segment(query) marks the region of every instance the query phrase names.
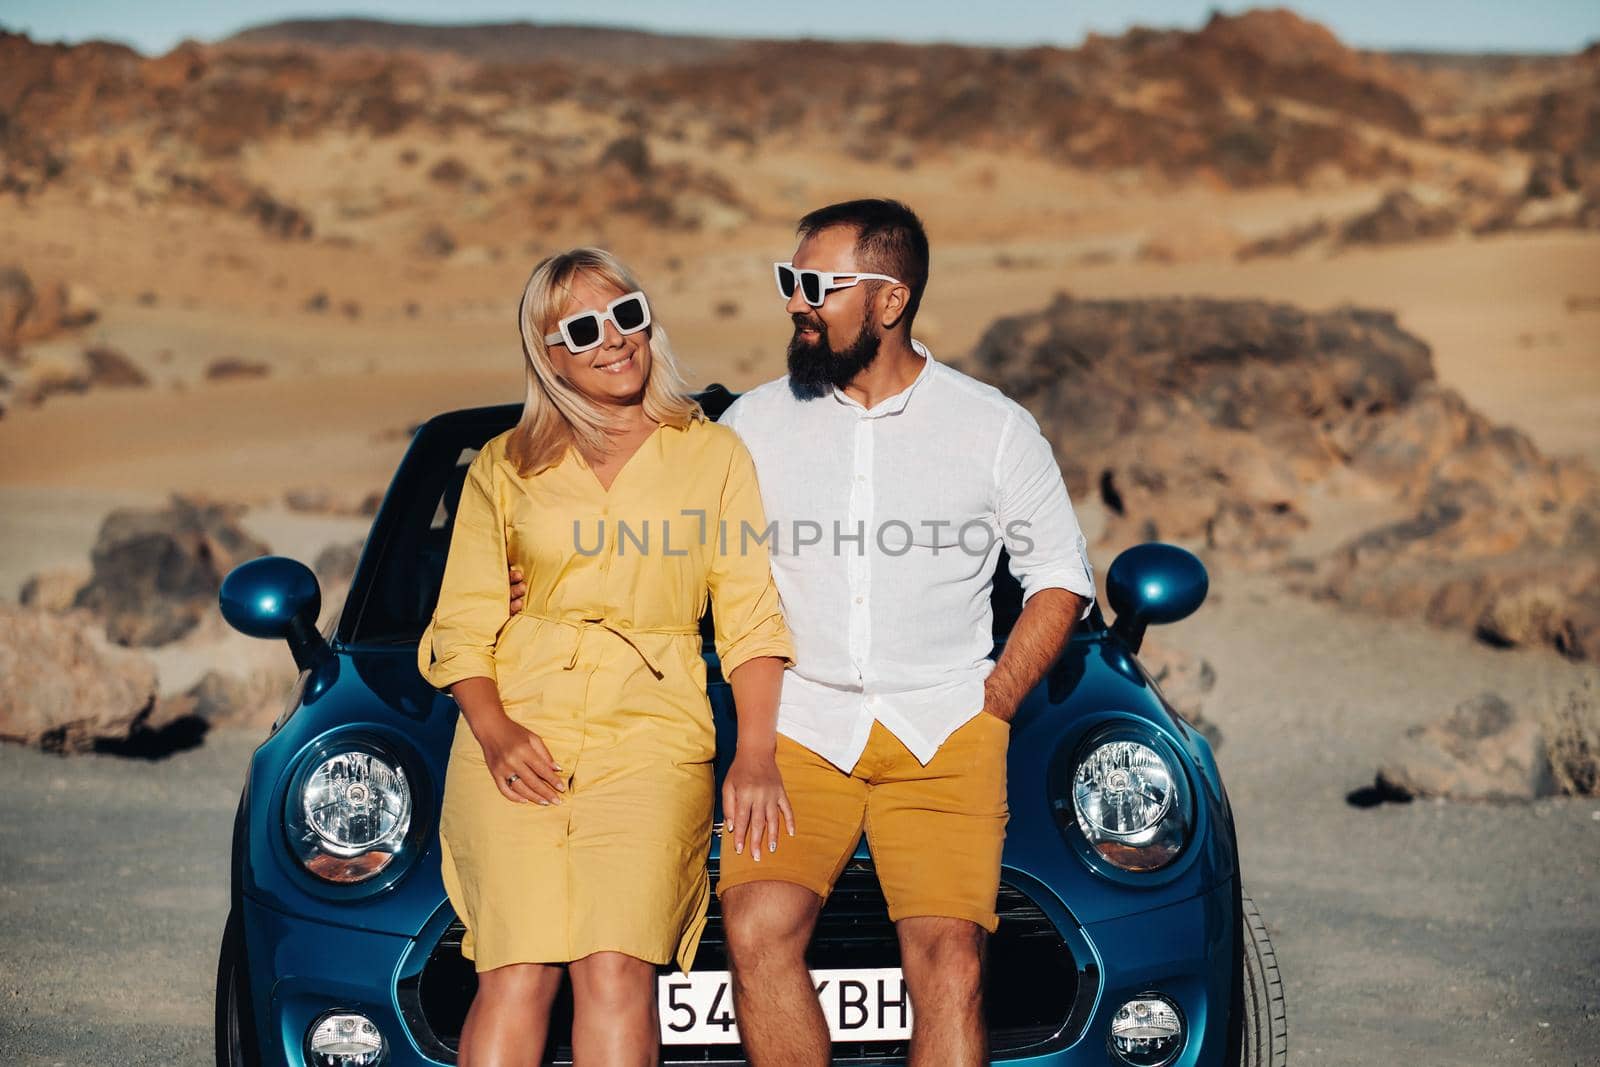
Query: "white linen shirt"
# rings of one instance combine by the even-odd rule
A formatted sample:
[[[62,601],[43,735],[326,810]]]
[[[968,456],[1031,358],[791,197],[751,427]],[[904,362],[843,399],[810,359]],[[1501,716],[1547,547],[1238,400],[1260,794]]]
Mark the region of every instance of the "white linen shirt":
[[[783,674],[777,730],[850,772],[864,749],[874,720],[881,722],[925,765],[947,737],[984,707],[984,680],[994,666],[990,593],[1000,549],[1006,546],[1025,601],[1044,587],[1060,587],[1092,599],[1095,594],[1087,547],[1053,452],[1032,414],[995,388],[936,361],[921,342],[912,343],[925,362],[909,387],[867,409],[838,389],[809,401],[795,398],[786,375],[740,395],[718,421],[735,429],[753,456],[768,525],[766,531],[723,531],[731,551],[766,534],[784,616],[794,640],[796,665]]]

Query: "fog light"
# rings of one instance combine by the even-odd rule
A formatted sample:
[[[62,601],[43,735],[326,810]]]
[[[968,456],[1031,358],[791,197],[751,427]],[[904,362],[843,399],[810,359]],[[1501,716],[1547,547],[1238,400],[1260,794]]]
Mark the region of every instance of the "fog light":
[[[1184,1042],[1183,1021],[1175,1005],[1165,997],[1148,993],[1123,1004],[1112,1018],[1108,1043],[1111,1049],[1122,1062],[1139,1067],[1163,1067],[1173,1061],[1181,1050]]]
[[[311,1028],[307,1040],[308,1061],[314,1067],[373,1067],[384,1062],[386,1050],[385,1039],[375,1024],[362,1014],[351,1012],[330,1012],[318,1018]]]

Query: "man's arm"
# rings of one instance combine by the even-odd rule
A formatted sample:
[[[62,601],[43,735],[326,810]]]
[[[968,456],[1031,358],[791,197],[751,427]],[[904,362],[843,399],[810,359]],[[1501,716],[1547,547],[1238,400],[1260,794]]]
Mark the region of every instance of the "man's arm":
[[[1051,447],[1030,414],[1018,407],[1008,424],[997,453],[995,472],[995,510],[1013,573],[1023,590],[1023,608],[1008,637],[1005,650],[985,682],[985,710],[1007,721],[1065,647],[1078,620],[1086,617],[1096,593],[1082,533]]]
[[[1086,598],[1065,589],[1051,587],[1041,590],[1027,601],[1008,637],[1004,651],[985,681],[985,711],[1009,721],[1028,692],[1036,685],[1065,647],[1078,617],[1087,602]]]

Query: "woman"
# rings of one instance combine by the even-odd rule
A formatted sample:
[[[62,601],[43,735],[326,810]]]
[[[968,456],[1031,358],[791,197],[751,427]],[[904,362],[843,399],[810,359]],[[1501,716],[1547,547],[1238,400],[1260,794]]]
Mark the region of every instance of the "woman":
[[[528,388],[520,423],[486,443],[467,471],[435,613],[418,647],[419,668],[435,687],[448,688],[462,709],[447,768],[440,834],[444,888],[467,930],[461,949],[478,971],[479,989],[461,1033],[462,1067],[538,1063],[564,964],[574,991],[573,1053],[578,1064],[650,1064],[659,1053],[655,966],[671,961],[688,971],[706,919],[715,741],[697,623],[711,598],[717,651],[737,702],[740,740],[724,797],[735,805],[726,818],[749,829],[739,846],[776,848],[778,822],[793,823],[774,758],[781,672],[794,658],[769,567],[760,497],[750,456],[734,432],[709,420],[686,391],[665,336],[636,280],[612,255],[598,249],[579,249],[541,261],[527,283],[519,310]],[[510,613],[508,567],[527,576],[522,610]]]

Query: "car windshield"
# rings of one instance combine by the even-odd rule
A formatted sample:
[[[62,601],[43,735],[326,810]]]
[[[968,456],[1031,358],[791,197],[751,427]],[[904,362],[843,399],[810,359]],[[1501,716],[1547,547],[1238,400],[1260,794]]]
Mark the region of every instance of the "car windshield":
[[[338,630],[341,641],[364,644],[416,644],[436,604],[455,515],[468,466],[484,442],[514,424],[519,407],[510,405],[467,412],[427,423],[418,430],[385,497],[353,583]]]

